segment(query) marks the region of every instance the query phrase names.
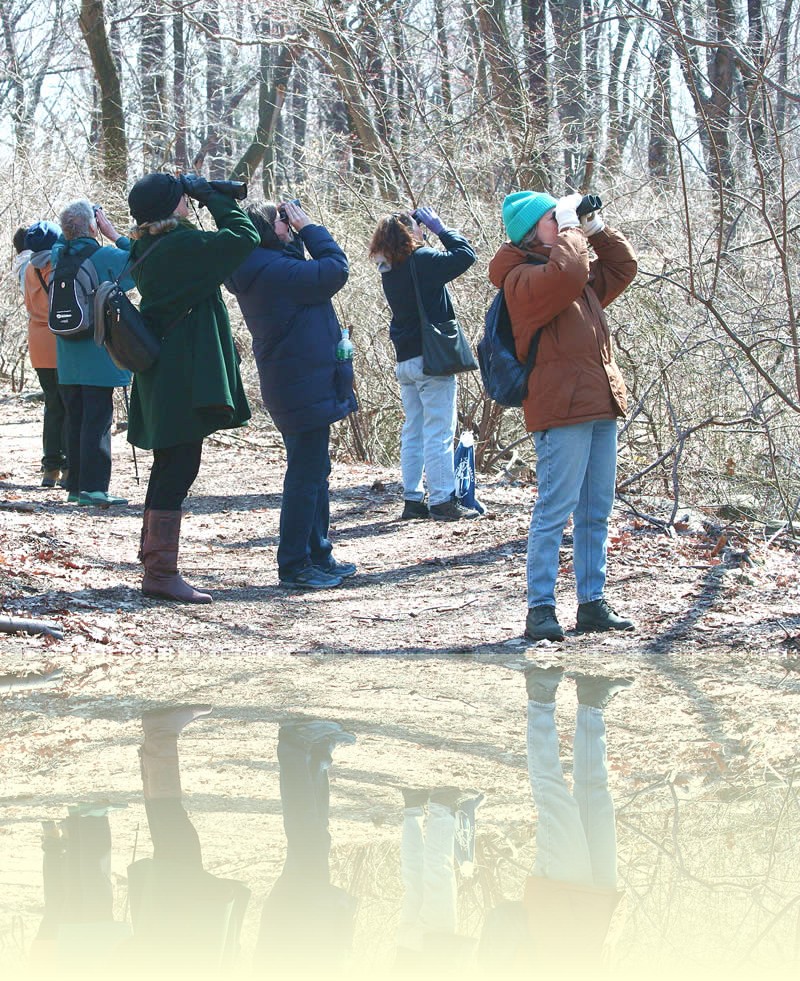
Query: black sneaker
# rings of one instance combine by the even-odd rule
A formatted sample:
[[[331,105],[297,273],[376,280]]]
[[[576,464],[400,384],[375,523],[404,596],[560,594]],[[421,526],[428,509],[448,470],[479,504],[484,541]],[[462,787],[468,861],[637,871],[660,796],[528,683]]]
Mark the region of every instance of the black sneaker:
[[[355,575],[357,571],[357,564],[346,562],[341,562],[331,556],[325,564],[314,564],[315,568],[331,576],[338,577],[342,579],[351,577]]]
[[[466,519],[475,519],[480,517],[479,511],[464,507],[455,498],[454,494],[450,499],[439,504],[431,505],[429,509],[431,517],[435,520],[446,521],[456,521]]]
[[[315,589],[328,589],[338,587],[342,582],[342,578],[338,575],[329,574],[313,566],[308,566],[291,575],[280,577],[280,584],[283,588],[308,590]]]
[[[318,746],[327,746],[331,748],[338,744],[353,745],[356,741],[355,735],[344,730],[340,723],[327,720],[310,719],[306,720],[290,720],[281,724],[279,728],[279,739],[284,740],[305,749],[311,749]]]
[[[578,633],[593,632],[603,632],[611,630],[623,631],[634,630],[635,626],[634,621],[619,616],[610,606],[604,598],[587,603],[579,604],[577,614],[576,629]]]
[[[404,502],[404,508],[399,520],[429,519],[431,515],[428,505],[423,501],[406,500]]]
[[[565,636],[563,630],[556,617],[555,607],[546,605],[529,608],[527,615],[524,636],[531,640],[537,641],[542,640],[563,641]]]
[[[60,476],[60,472],[59,468],[54,470],[47,470],[43,471],[43,475],[41,483],[41,488],[52,488],[56,487]]]

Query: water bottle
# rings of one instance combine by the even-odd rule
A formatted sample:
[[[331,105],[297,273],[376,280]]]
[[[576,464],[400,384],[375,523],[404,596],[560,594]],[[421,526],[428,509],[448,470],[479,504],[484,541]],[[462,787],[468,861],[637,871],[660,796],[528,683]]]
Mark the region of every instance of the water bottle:
[[[345,326],[341,328],[341,338],[337,346],[336,353],[336,357],[337,361],[348,361],[352,360],[354,352],[354,347],[349,336],[350,328]]]

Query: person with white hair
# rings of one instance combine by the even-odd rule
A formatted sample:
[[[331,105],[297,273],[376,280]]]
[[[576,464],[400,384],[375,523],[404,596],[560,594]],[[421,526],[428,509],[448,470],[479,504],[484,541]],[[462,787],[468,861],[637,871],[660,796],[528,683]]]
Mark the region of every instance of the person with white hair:
[[[97,346],[92,335],[78,339],[57,336],[57,372],[67,416],[69,472],[67,478],[68,501],[82,505],[110,506],[128,504],[126,499],[108,494],[111,474],[111,429],[113,418],[113,388],[129,386],[132,374],[115,366],[105,349]],[[69,202],[60,215],[61,236],[51,249],[51,266],[55,270],[62,255],[77,254],[87,256],[96,269],[99,280],[114,279],[122,273],[129,258],[130,241],[118,232],[100,208],[95,208],[86,198]],[[134,287],[131,277],[123,277],[121,286],[125,291]],[[101,246],[97,238],[100,232],[114,244]]]

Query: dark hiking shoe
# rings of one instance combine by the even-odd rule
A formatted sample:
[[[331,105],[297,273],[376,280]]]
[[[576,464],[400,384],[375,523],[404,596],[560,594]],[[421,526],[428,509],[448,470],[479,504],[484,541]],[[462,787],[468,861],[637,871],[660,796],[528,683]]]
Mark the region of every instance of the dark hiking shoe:
[[[60,470],[56,469],[57,470],[48,470],[44,471],[41,483],[41,488],[52,488],[56,487],[60,476]]]
[[[403,511],[399,520],[429,519],[431,515],[428,505],[423,501],[416,501],[405,499]]]
[[[403,786],[399,788],[403,796],[403,804],[404,808],[409,808],[424,807],[428,803],[430,791],[426,788],[416,788]]]
[[[313,564],[315,568],[330,576],[338,577],[341,579],[352,577],[356,574],[357,568],[356,564],[347,562],[340,562],[330,557],[326,563],[322,564]]]
[[[578,633],[593,632],[602,632],[612,630],[624,631],[636,629],[633,621],[619,616],[610,606],[604,598],[587,603],[579,604],[577,615],[576,629]]]
[[[556,691],[564,673],[563,667],[555,666],[544,667],[537,664],[533,664],[525,669],[526,688],[529,700],[539,703],[549,704],[555,702]]]
[[[450,499],[444,502],[430,506],[430,515],[434,520],[447,521],[455,521],[467,519],[475,519],[480,517],[480,513],[476,510],[465,507],[458,502],[453,494]]]
[[[555,607],[546,605],[529,608],[527,615],[524,636],[531,640],[537,641],[546,639],[552,641],[563,641],[565,635],[556,617]]]
[[[578,701],[581,705],[604,709],[614,695],[624,690],[632,685],[633,679],[622,677],[595,676],[580,674],[571,675],[576,682]]]
[[[341,576],[327,573],[313,566],[307,566],[292,575],[280,578],[280,584],[283,588],[309,590],[328,589],[338,587],[342,582]]]
[[[356,741],[355,735],[344,730],[341,724],[327,720],[307,719],[309,720],[292,720],[282,723],[279,728],[279,740],[285,740],[301,748],[309,750],[313,748],[323,746],[331,748],[338,744],[353,745]]]

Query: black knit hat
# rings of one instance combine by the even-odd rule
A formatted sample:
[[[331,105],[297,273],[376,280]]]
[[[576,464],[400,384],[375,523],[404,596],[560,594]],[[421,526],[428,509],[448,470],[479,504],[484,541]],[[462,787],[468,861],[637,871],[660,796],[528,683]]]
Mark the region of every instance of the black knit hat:
[[[137,225],[169,218],[174,212],[184,193],[183,185],[174,177],[165,173],[153,173],[142,178],[135,183],[128,196],[129,209]]]

